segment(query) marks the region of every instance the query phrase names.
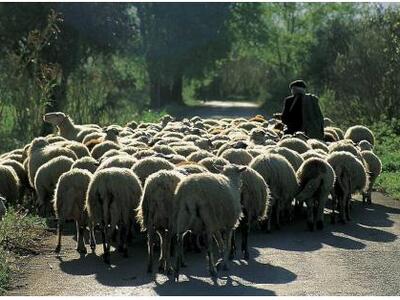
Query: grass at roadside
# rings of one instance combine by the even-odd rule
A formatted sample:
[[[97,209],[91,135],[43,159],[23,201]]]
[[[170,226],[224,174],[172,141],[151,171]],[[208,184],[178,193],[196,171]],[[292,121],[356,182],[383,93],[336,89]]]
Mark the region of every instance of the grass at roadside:
[[[400,121],[394,120],[388,122],[381,122],[375,123],[371,128],[376,136],[376,143],[375,152],[381,160],[383,165],[382,174],[378,177],[376,185],[381,190],[393,197],[400,200]]]
[[[20,211],[13,209],[9,209],[9,210],[4,218],[0,223],[0,295],[5,293],[10,281],[10,275],[14,268],[14,262],[18,256],[38,253],[40,249],[41,241],[46,234],[45,227],[46,229],[45,220],[41,218],[27,214],[24,210]]]

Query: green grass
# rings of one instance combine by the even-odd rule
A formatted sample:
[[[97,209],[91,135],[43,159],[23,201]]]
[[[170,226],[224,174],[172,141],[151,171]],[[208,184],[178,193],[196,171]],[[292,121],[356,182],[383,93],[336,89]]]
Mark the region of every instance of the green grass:
[[[46,233],[45,229],[46,227],[44,219],[28,214],[23,210],[8,209],[9,210],[4,218],[0,223],[0,295],[5,293],[9,285],[10,275],[14,268],[13,263],[18,256],[38,253],[40,249],[40,242]]]
[[[382,162],[382,173],[378,178],[376,184],[379,189],[385,192],[394,198],[400,200],[400,122],[396,120],[377,122],[371,128],[375,134],[376,140],[375,153],[378,155]]]

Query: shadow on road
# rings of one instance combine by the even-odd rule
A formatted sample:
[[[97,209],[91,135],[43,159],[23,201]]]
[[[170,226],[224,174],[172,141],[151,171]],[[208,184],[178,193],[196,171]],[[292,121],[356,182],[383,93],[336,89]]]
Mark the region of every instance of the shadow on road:
[[[177,283],[172,280],[169,280],[162,284],[156,282],[156,286],[154,289],[157,294],[163,296],[173,296],[177,295],[182,296],[272,296],[277,294],[270,290],[256,288],[255,285],[244,285],[235,280],[232,276],[227,276],[225,283],[216,283],[212,284],[205,281],[190,277],[188,281],[181,282]]]

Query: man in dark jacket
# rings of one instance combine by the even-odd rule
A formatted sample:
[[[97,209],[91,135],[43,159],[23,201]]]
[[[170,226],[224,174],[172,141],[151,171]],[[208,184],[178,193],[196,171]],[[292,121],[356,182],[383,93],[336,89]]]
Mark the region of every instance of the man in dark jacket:
[[[286,125],[285,133],[292,134],[298,131],[302,131],[310,138],[315,138],[321,140],[324,138],[324,119],[318,102],[319,102],[318,98],[314,95],[305,93],[306,85],[304,81],[300,80],[296,80],[289,85],[292,95],[285,98],[284,102],[284,106],[281,118],[283,123]]]

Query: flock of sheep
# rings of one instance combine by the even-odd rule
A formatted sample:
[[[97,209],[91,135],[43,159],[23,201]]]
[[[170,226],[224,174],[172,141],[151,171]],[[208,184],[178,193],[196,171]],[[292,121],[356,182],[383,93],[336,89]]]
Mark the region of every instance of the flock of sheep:
[[[40,215],[48,217],[54,215],[58,220],[58,240],[55,252],[60,252],[62,232],[66,220],[76,221],[77,251],[87,253],[83,234],[89,229],[91,250],[96,251],[95,229],[101,231],[105,262],[110,264],[110,244],[116,241],[117,248],[125,257],[128,252],[127,241],[142,231],[147,233],[148,259],[148,272],[152,272],[154,247],[160,242],[159,272],[173,273],[178,280],[180,267],[184,265],[184,250],[186,246],[207,249],[210,275],[216,276],[218,268],[227,269],[229,260],[234,258],[236,253],[235,232],[241,233],[241,253],[245,260],[249,258],[248,234],[255,223],[269,231],[304,215],[310,231],[324,227],[324,208],[330,208],[331,222],[335,223],[337,214],[341,223],[350,220],[351,195],[362,192],[364,202],[371,203],[371,192],[374,182],[381,172],[381,162],[373,152],[374,134],[365,126],[352,126],[344,132],[326,118],[324,141],[309,138],[300,132],[293,135],[284,135],[282,122],[275,118],[267,120],[259,115],[249,119],[242,118],[206,119],[195,117],[178,121],[166,114],[158,123],[137,123],[133,121],[124,126],[112,125],[102,129],[97,125],[75,125],[69,115],[59,112],[46,114],[42,119],[58,128],[58,134],[36,138],[22,149],[13,150],[0,156],[0,214],[4,215],[7,206],[21,204],[34,206]]]

